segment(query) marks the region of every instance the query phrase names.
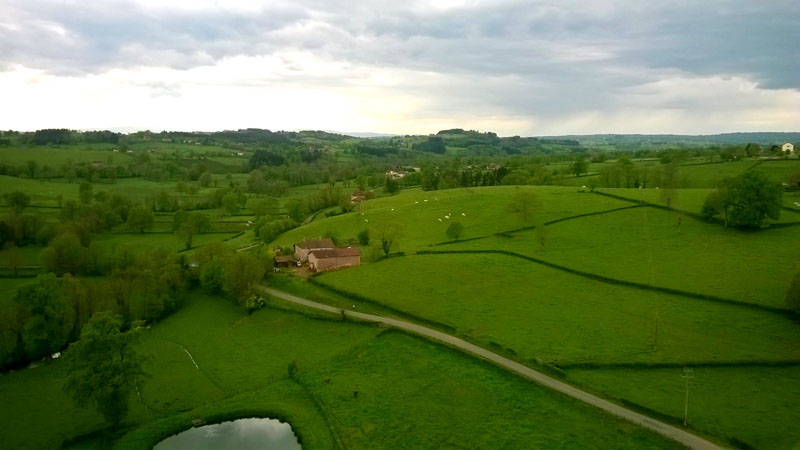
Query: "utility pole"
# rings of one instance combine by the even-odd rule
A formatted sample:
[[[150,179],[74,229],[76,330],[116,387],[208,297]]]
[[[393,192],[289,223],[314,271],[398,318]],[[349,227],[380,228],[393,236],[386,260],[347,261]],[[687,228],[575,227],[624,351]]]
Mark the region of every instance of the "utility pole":
[[[692,369],[688,367],[684,367],[684,373],[681,377],[685,379],[685,399],[684,418],[684,423],[683,421],[684,428],[687,424],[688,412],[689,386],[689,379],[694,378]]]
[[[653,342],[652,346],[654,352],[657,351],[658,328],[658,327],[660,319],[658,311],[656,311],[655,318],[655,326],[654,331]]]

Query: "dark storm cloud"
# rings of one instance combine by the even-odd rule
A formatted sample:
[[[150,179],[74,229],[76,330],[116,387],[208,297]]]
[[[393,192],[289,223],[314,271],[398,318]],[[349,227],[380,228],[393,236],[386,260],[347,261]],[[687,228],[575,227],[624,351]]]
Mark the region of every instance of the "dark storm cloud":
[[[267,5],[256,11],[243,10],[146,8],[130,2],[47,2],[35,1],[5,1],[0,22],[0,70],[22,65],[57,74],[83,74],[141,65],[160,66],[181,69],[212,64],[223,58],[241,55],[267,55],[284,50],[307,50],[326,58],[365,65],[471,76],[513,76],[529,81],[522,85],[552,89],[567,86],[590,92],[620,89],[646,82],[650,70],[673,70],[695,75],[747,76],[767,88],[800,88],[800,1],[765,1],[645,2],[502,2],[442,10],[407,2],[297,1]],[[510,98],[533,101],[540,95],[534,91]]]

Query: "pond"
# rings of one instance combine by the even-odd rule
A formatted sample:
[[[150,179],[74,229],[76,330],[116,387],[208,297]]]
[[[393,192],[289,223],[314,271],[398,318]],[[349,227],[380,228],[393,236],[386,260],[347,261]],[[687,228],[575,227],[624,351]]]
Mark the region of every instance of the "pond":
[[[154,450],[173,450],[194,449],[198,450],[211,449],[239,449],[243,450],[256,449],[285,450],[297,450],[302,449],[290,425],[275,419],[261,418],[247,418],[210,425],[192,428],[164,439],[154,446]]]

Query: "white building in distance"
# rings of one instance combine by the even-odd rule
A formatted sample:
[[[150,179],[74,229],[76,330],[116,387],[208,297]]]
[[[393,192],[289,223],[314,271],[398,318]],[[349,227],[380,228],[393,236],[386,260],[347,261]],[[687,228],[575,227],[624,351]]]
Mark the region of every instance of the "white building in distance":
[[[785,143],[784,145],[783,143],[782,149],[783,153],[790,155],[794,153],[794,148],[793,144],[789,143]]]

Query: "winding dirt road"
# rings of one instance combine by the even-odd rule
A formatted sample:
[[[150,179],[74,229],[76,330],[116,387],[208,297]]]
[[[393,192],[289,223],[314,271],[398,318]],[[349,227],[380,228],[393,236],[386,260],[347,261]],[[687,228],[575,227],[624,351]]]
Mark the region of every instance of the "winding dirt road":
[[[649,417],[586,392],[500,355],[451,335],[420,325],[392,318],[345,310],[298,297],[272,288],[262,287],[262,291],[270,295],[295,304],[340,315],[344,312],[346,316],[372,322],[380,323],[411,332],[452,346],[472,355],[478,356],[532,381],[595,407],[648,429],[693,449],[720,449],[718,445],[684,430]]]

